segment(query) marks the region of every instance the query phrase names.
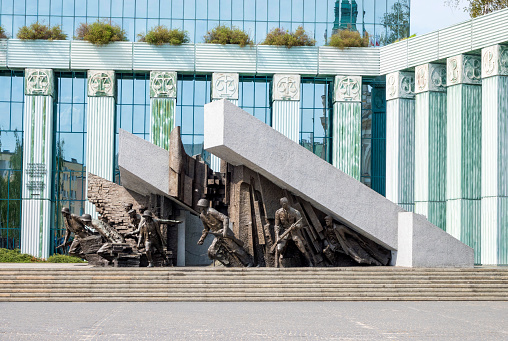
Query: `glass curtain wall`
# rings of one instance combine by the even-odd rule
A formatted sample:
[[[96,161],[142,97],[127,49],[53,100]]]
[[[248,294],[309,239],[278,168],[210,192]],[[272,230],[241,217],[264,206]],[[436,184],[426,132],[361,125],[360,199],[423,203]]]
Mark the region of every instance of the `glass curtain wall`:
[[[0,248],[20,248],[21,214],[22,172],[23,138],[23,114],[24,92],[24,77],[23,72],[0,71],[0,118]]]
[[[54,122],[54,154],[55,158],[53,164],[54,185],[53,200],[53,215],[50,233],[50,254],[64,251],[56,248],[63,240],[65,229],[62,219],[61,212],[62,207],[68,207],[73,214],[80,215],[84,213],[86,186],[86,119],[87,97],[86,93],[87,77],[85,72],[55,72],[56,84],[56,94]]]
[[[318,45],[325,45],[335,28],[351,26],[360,32],[367,32],[370,37],[370,44],[376,46],[391,42],[409,35],[409,0],[242,0],[90,0],[1,0],[0,5],[0,23],[10,35],[15,36],[21,26],[30,24],[37,21],[53,25],[61,25],[65,33],[71,38],[80,24],[86,22],[90,23],[100,19],[110,20],[119,25],[125,30],[130,41],[135,41],[138,34],[142,33],[157,25],[183,29],[188,31],[192,43],[201,43],[206,32],[217,25],[236,26],[248,32],[256,43],[263,41],[268,31],[276,27],[293,30],[302,25],[308,33],[316,39]]]

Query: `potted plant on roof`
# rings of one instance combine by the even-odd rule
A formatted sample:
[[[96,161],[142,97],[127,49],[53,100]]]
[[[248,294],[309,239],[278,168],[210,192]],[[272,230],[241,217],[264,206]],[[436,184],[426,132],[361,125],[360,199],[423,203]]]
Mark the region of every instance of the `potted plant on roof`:
[[[256,50],[253,42],[248,33],[234,26],[219,25],[208,31],[204,38],[205,44],[196,44],[196,71],[211,69],[210,65],[213,65],[213,70],[217,72],[233,72],[256,73]]]
[[[258,72],[265,72],[269,73],[274,71],[287,70],[286,72],[306,74],[316,74],[318,67],[318,48],[314,47],[316,42],[314,39],[310,38],[301,25],[293,32],[280,28],[273,28],[267,35],[264,41],[258,47]]]
[[[194,71],[194,45],[189,44],[190,40],[188,36],[188,32],[180,29],[170,29],[162,25],[151,28],[145,35],[144,33],[138,34],[138,40],[134,45],[134,51],[133,68],[136,70],[177,69],[183,71]]]
[[[96,22],[90,23],[81,23],[76,30],[76,34],[71,45],[71,69],[78,69],[101,68],[107,69],[122,70],[130,70],[132,67],[132,43],[127,41],[126,32],[119,26],[107,20],[97,20]]]
[[[8,67],[51,68],[68,68],[69,64],[69,46],[70,42],[66,40],[67,36],[61,29],[59,25],[52,26],[46,25],[43,23],[35,22],[28,26],[21,26],[16,35],[17,39],[13,39],[8,42]]]

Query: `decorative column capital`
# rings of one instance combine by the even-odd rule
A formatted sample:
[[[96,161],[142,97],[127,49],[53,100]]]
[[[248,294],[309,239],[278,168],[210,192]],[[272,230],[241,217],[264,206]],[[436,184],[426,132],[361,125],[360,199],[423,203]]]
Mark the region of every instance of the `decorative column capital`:
[[[386,76],[386,100],[390,100],[399,98],[414,99],[415,91],[415,76],[413,72],[405,72],[399,71],[397,72],[391,73]]]
[[[438,92],[446,92],[446,65],[438,64],[434,64],[428,63],[415,67],[415,93],[419,93],[431,91]]]
[[[238,88],[239,86],[239,73],[212,73],[212,84],[211,82],[212,91],[211,96],[213,100],[221,99],[238,100],[239,96]]]
[[[115,96],[115,71],[93,70],[88,70],[88,97],[111,97]]]
[[[450,86],[460,84],[471,84],[476,85],[481,84],[481,57],[472,55],[461,55],[451,57],[447,59],[447,86]]]
[[[508,76],[508,46],[502,45],[495,45],[482,49],[482,78],[485,78],[493,76]]]
[[[177,73],[169,71],[150,71],[150,98],[176,98],[177,90]]]
[[[333,102],[361,102],[362,96],[362,76],[342,76],[338,75],[335,76],[334,89],[334,95]]]
[[[292,74],[274,74],[273,79],[273,85],[272,100],[281,100],[300,101],[300,75]]]
[[[54,96],[54,73],[52,69],[25,69],[25,95],[53,96]]]

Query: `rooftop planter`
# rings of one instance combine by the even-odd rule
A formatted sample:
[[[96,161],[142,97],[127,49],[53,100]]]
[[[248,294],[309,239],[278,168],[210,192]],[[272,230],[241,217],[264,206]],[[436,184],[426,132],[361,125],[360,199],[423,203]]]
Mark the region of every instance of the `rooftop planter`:
[[[335,47],[327,46],[321,46],[319,49],[319,74],[326,75],[345,74],[349,75],[370,76],[378,76],[380,71],[380,58],[379,49],[367,47],[361,48],[358,47],[341,50]]]
[[[98,46],[86,41],[75,40],[71,42],[71,54],[70,52],[71,69],[85,70],[94,69],[127,70],[132,70],[133,62],[133,42],[118,42],[110,43],[106,45]]]
[[[203,44],[196,44],[195,60],[197,72],[205,72],[210,70],[214,70],[214,72],[223,72],[256,73],[256,47],[247,46],[243,47],[239,45],[232,45],[210,44],[207,43]]]
[[[2,68],[2,69],[7,67],[7,39],[0,39],[0,68]]]
[[[67,40],[55,40],[51,41],[45,40],[28,40],[10,39],[4,42],[7,48],[7,66],[10,68],[40,68],[63,69],[69,69],[70,51],[71,42]],[[0,62],[1,60],[2,49],[0,46]]]
[[[178,29],[168,29],[165,25],[160,25],[152,28],[145,34],[138,34],[138,42],[145,42],[151,45],[163,46],[164,45],[180,45],[191,42],[188,36],[188,32]]]
[[[184,44],[175,46],[166,44],[162,45],[151,45],[145,42],[137,42],[133,44],[133,70],[143,70],[147,71],[154,70],[176,70],[186,72],[193,72],[195,63],[195,44]]]
[[[304,75],[316,75],[318,72],[318,60],[319,50],[317,47],[309,46],[305,46],[293,47],[289,49],[283,46],[257,45],[257,73],[296,73]]]

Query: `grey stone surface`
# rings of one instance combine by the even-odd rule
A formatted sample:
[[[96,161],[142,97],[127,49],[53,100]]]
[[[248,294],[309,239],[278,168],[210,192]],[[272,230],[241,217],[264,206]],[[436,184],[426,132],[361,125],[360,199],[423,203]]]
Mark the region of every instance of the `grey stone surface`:
[[[127,188],[143,195],[156,194],[167,195],[169,188],[169,155],[168,151],[132,134],[131,134],[120,128],[119,135],[119,151],[118,162],[121,175],[122,185]]]
[[[204,241],[203,245],[197,245],[197,242],[200,238],[202,234],[203,225],[199,217],[186,212],[186,216],[185,245],[185,265],[188,266],[209,265],[212,262],[208,256],[207,251],[213,240],[213,236],[209,235]]]
[[[409,212],[401,212],[399,215],[399,230],[398,234],[399,242],[396,265],[412,267],[431,267],[440,264],[440,266],[455,267],[466,267],[471,266],[474,262],[474,250],[470,247],[462,243],[458,243],[457,239],[447,233],[431,223],[422,215]]]
[[[406,340],[506,340],[508,333],[506,322],[508,318],[508,302],[288,302],[266,303],[138,303],[109,303],[0,303],[0,339],[5,340],[229,340]]]
[[[362,234],[393,250],[398,250],[398,233],[399,213],[405,211],[392,202],[331,165],[303,147],[295,143],[270,127],[228,101],[223,100],[205,104],[204,145],[206,150],[235,165],[242,164],[258,172],[276,184],[311,202],[314,206],[346,224]],[[452,237],[444,238],[439,246],[445,248],[450,255],[442,263],[438,257],[430,256],[436,249],[428,247],[425,242],[417,239],[422,238],[438,239],[442,237],[441,233],[416,219],[413,225],[413,240],[411,253],[423,258],[426,252],[433,263],[426,266],[450,266],[449,261],[455,257],[460,265],[474,266],[472,261],[469,265],[469,253],[463,255],[464,248],[461,242]],[[418,266],[419,262],[413,262],[413,266]]]

